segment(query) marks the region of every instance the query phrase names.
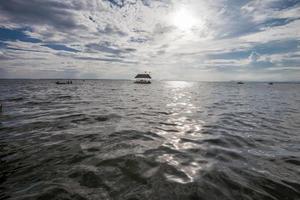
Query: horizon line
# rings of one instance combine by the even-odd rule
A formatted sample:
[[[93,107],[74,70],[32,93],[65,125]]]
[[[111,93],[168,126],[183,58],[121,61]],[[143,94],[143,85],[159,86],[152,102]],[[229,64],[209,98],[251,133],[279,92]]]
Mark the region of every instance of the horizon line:
[[[199,80],[183,80],[165,79],[152,79],[152,81],[175,81],[194,82],[239,82],[239,81],[251,83],[251,82],[256,83],[263,83],[267,82],[280,83],[300,83],[300,80],[292,80],[288,81],[280,80],[262,80],[258,81],[252,80],[214,80],[209,81]],[[131,81],[135,79],[115,78],[74,78],[0,78],[0,80],[106,80]]]

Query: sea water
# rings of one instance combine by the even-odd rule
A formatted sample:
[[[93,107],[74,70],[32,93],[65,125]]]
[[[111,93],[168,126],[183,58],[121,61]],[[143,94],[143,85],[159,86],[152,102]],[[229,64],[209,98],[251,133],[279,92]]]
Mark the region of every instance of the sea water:
[[[196,82],[154,81],[149,85],[135,84],[131,81],[113,80],[74,80],[72,85],[56,85],[54,80],[0,80],[0,100],[4,108],[0,116],[0,184],[0,199],[74,199],[81,200],[116,199],[191,200],[238,199],[256,200],[261,199],[293,200],[300,199],[300,85],[291,83],[276,83],[272,85],[265,83],[246,83],[240,86],[234,82]]]

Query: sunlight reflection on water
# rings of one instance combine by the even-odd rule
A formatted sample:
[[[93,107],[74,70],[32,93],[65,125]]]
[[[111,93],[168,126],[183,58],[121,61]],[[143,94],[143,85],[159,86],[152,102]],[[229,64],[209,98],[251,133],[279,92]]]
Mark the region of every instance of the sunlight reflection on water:
[[[167,82],[165,86],[171,90],[172,98],[171,96],[172,101],[165,106],[171,109],[171,114],[165,125],[163,125],[164,129],[159,131],[159,134],[165,137],[165,141],[162,145],[177,151],[183,152],[189,149],[196,148],[200,145],[192,142],[183,142],[182,138],[183,139],[187,138],[191,140],[198,140],[202,137],[201,132],[204,121],[196,120],[191,117],[197,110],[196,106],[191,102],[192,97],[190,92],[187,92],[189,88],[193,87],[194,83],[193,82],[175,81]],[[187,178],[175,177],[174,175],[170,175],[166,174],[166,178],[173,181],[182,183],[186,183],[194,181],[194,178],[202,167],[202,166],[197,163],[197,161],[193,160],[188,163],[182,163],[181,159],[173,155],[169,154],[164,154],[157,159],[161,162],[166,162],[171,165],[175,167],[180,171],[184,173]]]

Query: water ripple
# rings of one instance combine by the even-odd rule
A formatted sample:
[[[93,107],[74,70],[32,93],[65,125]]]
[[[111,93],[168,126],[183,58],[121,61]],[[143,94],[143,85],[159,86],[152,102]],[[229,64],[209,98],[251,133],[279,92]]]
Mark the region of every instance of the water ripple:
[[[94,80],[84,81],[78,80],[67,86],[59,86],[50,80],[1,80],[0,84],[1,102],[5,107],[0,115],[0,185],[0,199],[58,199],[75,199],[79,200],[104,199],[168,199],[172,200],[219,199],[268,199],[273,200],[292,199],[300,199],[300,163],[299,148],[300,140],[299,133],[300,123],[299,86],[295,84],[275,84],[271,87],[264,83],[248,83],[241,87],[233,83],[161,82],[154,82],[148,86],[133,84],[129,81],[100,81]]]

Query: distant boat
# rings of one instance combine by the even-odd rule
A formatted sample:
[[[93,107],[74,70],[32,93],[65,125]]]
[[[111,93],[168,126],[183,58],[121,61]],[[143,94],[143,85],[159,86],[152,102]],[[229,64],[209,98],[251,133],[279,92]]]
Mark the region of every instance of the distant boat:
[[[243,84],[245,83],[240,81],[238,82],[236,83],[238,84]]]
[[[137,74],[135,77],[135,82],[133,83],[140,84],[151,84],[151,77],[149,73],[146,72],[142,74]]]
[[[60,85],[63,84],[63,85],[66,84],[72,84],[72,81],[68,81],[64,82],[56,81],[56,84]]]
[[[273,82],[270,82],[267,84],[272,85],[273,85]]]

